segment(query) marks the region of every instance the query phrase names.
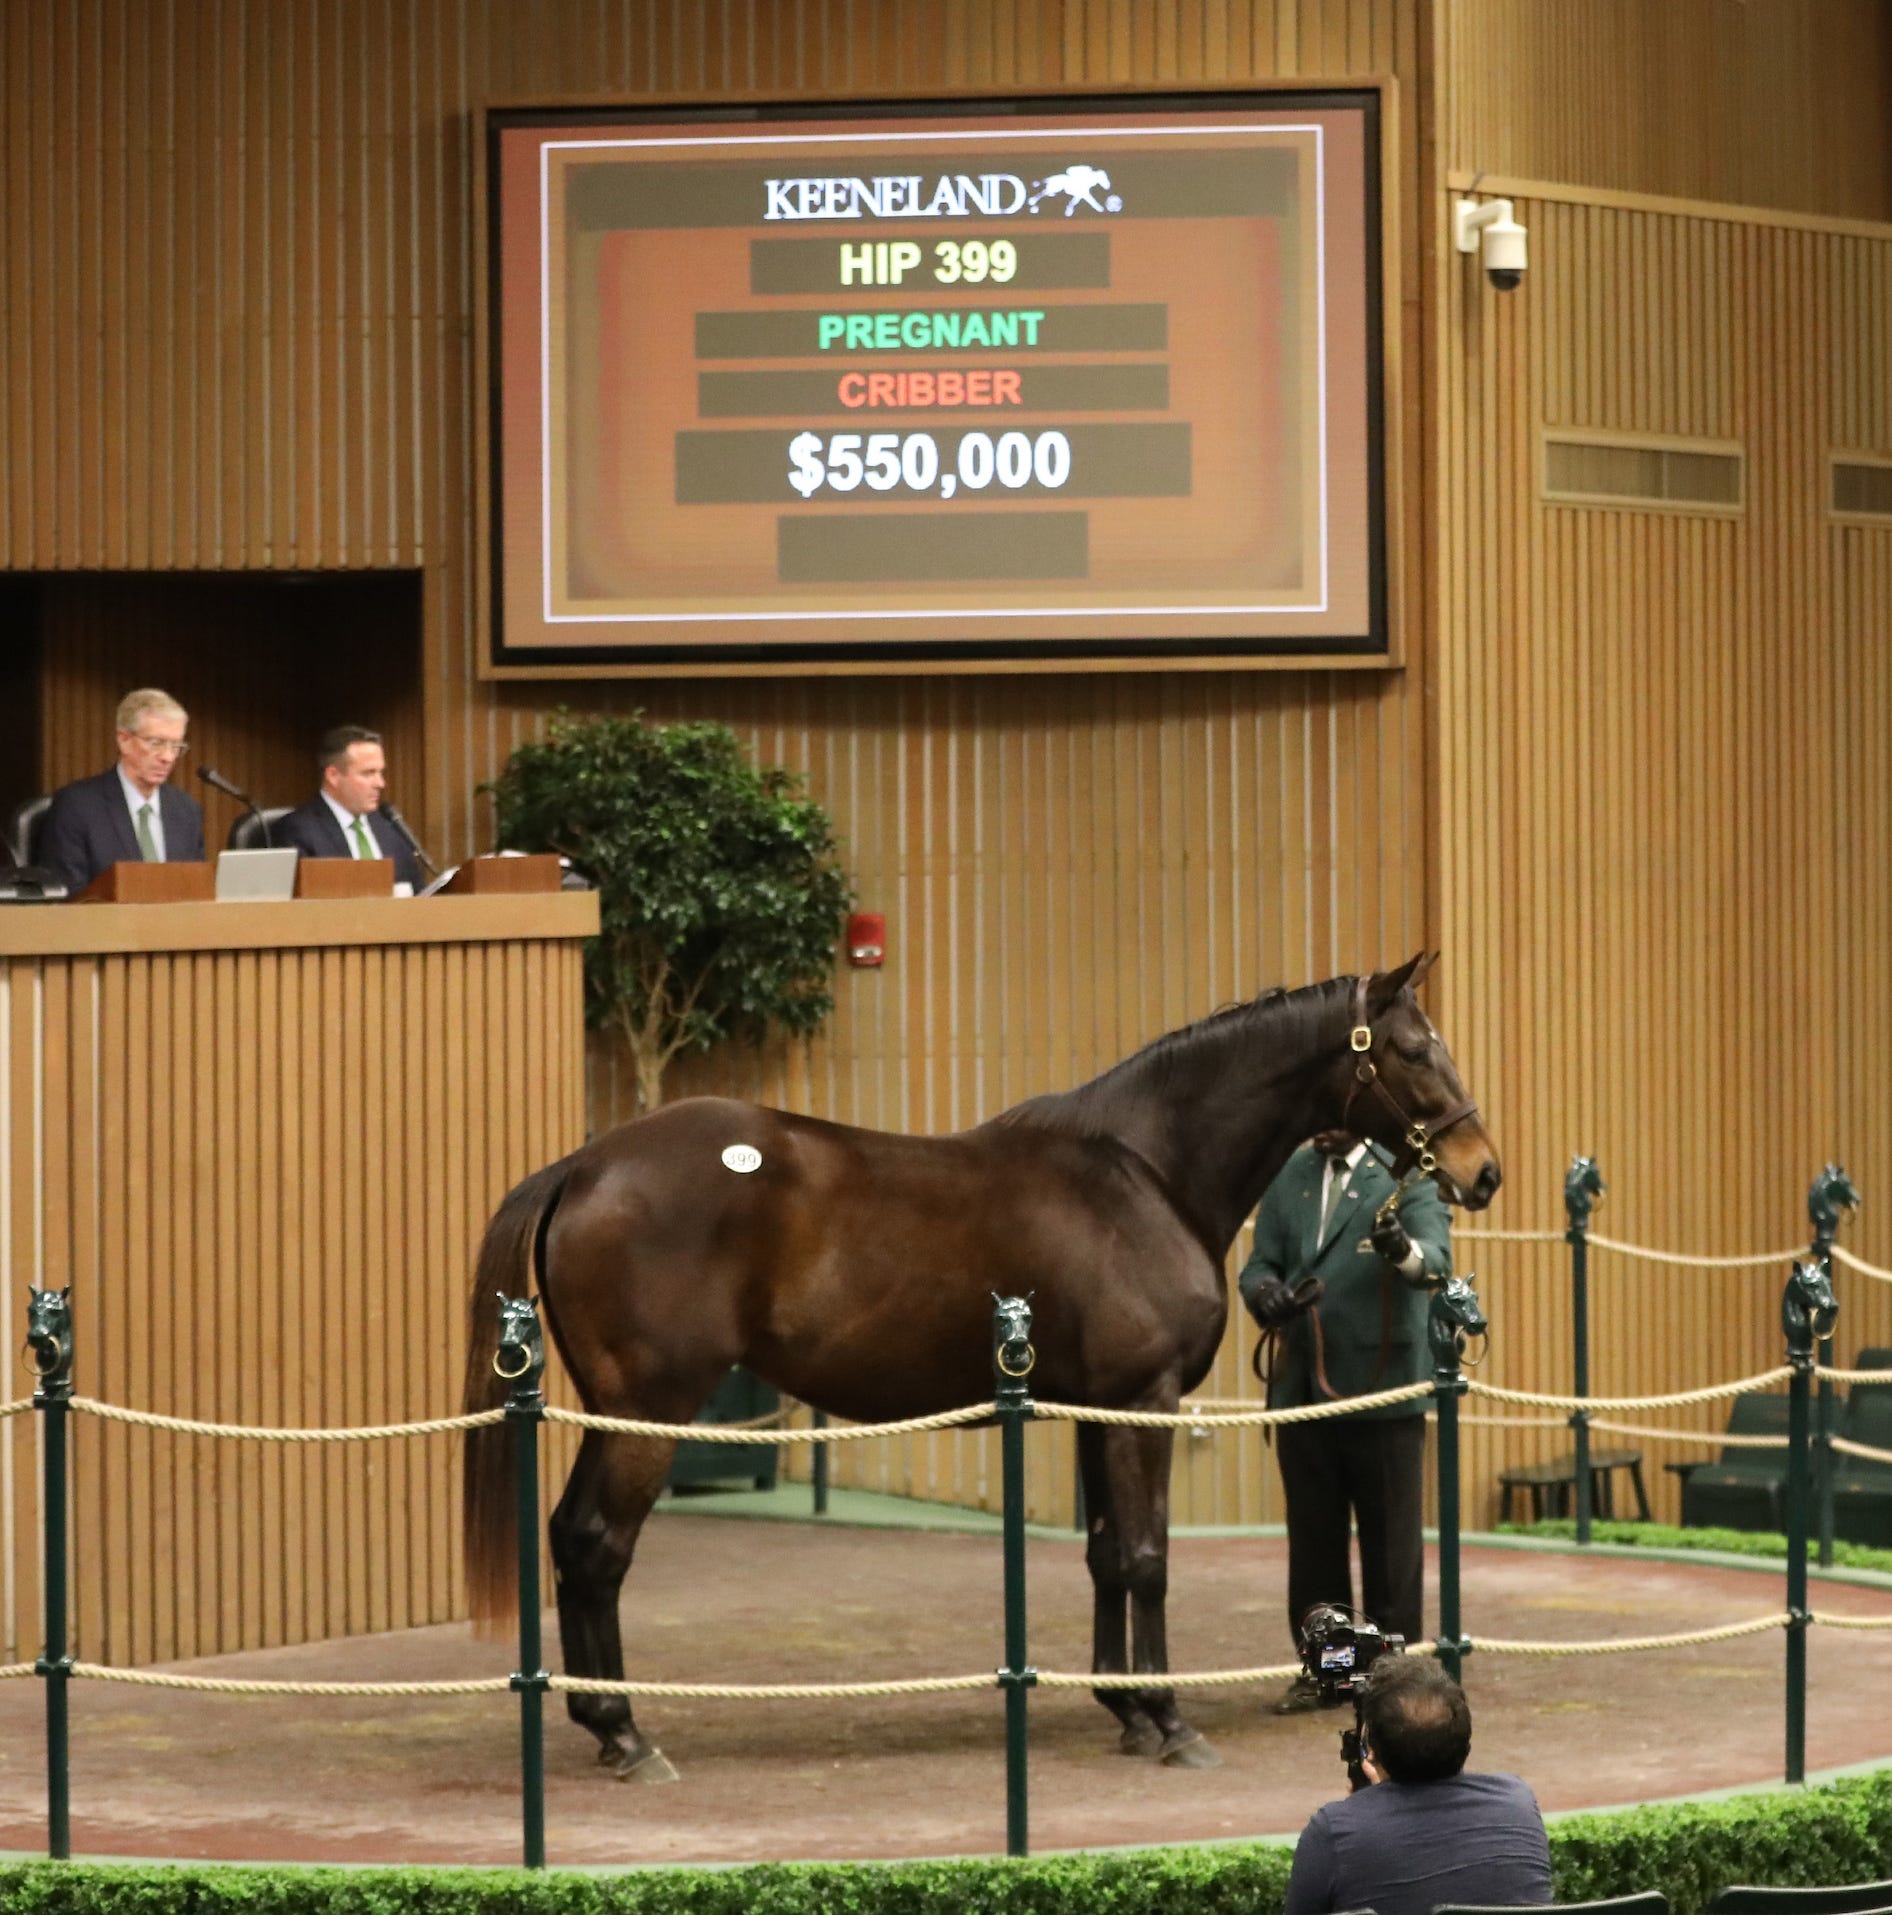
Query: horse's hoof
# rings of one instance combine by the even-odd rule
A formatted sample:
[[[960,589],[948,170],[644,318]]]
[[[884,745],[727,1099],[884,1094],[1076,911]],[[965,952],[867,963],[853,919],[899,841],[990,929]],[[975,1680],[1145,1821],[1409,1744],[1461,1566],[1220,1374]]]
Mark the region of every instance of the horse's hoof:
[[[1147,1722],[1124,1727],[1118,1745],[1121,1755],[1142,1758],[1155,1758],[1162,1753],[1165,1742],[1164,1734],[1152,1724]]]
[[[1192,1728],[1186,1728],[1169,1736],[1163,1743],[1159,1759],[1166,1766],[1182,1769],[1211,1769],[1221,1766],[1221,1759],[1204,1736]]]
[[[615,1743],[601,1748],[598,1760],[621,1782],[658,1783],[675,1783],[681,1779],[677,1770],[655,1745],[641,1744],[634,1748]]]

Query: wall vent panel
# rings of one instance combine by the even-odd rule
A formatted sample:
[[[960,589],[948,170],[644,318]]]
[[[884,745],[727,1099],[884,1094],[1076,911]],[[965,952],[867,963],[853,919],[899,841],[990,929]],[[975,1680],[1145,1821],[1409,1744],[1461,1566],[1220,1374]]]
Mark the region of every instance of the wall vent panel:
[[[1695,442],[1668,443],[1639,435],[1613,436],[1587,433],[1546,432],[1543,448],[1543,493],[1552,502],[1740,513],[1744,503],[1744,458],[1739,448]]]
[[[1831,509],[1837,516],[1892,519],[1892,460],[1836,455],[1832,462]]]

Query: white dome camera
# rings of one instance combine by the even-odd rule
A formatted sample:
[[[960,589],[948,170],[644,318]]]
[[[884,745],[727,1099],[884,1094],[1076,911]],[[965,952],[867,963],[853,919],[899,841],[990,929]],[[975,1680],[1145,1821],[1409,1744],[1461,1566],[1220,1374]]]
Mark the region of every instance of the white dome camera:
[[[1482,242],[1484,268],[1493,286],[1502,292],[1516,289],[1528,267],[1527,230],[1515,220],[1512,200],[1500,197],[1482,203],[1460,198],[1454,206],[1454,237],[1458,252],[1468,254],[1478,251]]]

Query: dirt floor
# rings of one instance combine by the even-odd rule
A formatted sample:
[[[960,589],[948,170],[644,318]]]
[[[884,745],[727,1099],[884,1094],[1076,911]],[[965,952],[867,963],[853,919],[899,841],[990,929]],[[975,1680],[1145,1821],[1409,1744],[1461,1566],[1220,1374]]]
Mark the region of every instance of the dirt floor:
[[[220,1698],[79,1682],[72,1687],[74,1851],[88,1856],[513,1863],[521,1852],[516,1705],[510,1697],[405,1702]],[[592,1741],[548,1705],[547,1849],[553,1865],[999,1853],[1005,1844],[1002,1708],[998,1693],[832,1703],[655,1703],[638,1714],[682,1772],[674,1787],[615,1783],[594,1766]],[[761,1682],[980,1672],[1000,1659],[1000,1557],[996,1536],[757,1522],[665,1510],[654,1520],[625,1600],[628,1661],[649,1680]],[[1769,1634],[1660,1654],[1548,1659],[1473,1657],[1474,1766],[1524,1774],[1547,1810],[1614,1804],[1780,1778],[1783,1746],[1783,1637]],[[1336,1748],[1340,1714],[1275,1719],[1253,1687],[1198,1692],[1188,1711],[1223,1758],[1213,1771],[1176,1771],[1117,1755],[1113,1724],[1086,1694],[1038,1692],[1032,1705],[1031,1836],[1034,1851],[1291,1832],[1344,1785]],[[1672,1632],[1782,1609],[1779,1576],[1721,1567],[1471,1546],[1465,1551],[1466,1625],[1472,1636],[1585,1639]],[[1180,1670],[1284,1661],[1284,1543],[1251,1537],[1179,1537],[1172,1548],[1171,1657]],[[1813,1631],[1807,1762],[1813,1771],[1892,1754],[1892,1635]],[[180,1665],[189,1672],[299,1679],[391,1680],[492,1674],[497,1656],[459,1625]],[[21,1680],[0,1687],[0,1850],[45,1852],[42,1686]],[[1087,1667],[1090,1599],[1077,1539],[1035,1539],[1030,1550],[1031,1655],[1046,1670]],[[1814,1607],[1867,1615],[1892,1612],[1892,1591],[1817,1583]]]

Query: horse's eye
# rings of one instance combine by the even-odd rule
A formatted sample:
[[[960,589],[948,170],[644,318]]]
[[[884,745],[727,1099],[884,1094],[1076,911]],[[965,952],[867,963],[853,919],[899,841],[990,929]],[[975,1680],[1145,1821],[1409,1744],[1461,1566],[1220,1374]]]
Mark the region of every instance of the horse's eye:
[[[1402,1044],[1396,1047],[1398,1055],[1405,1063],[1415,1066],[1421,1066],[1426,1062],[1429,1052],[1429,1046],[1423,1042],[1413,1044]]]

